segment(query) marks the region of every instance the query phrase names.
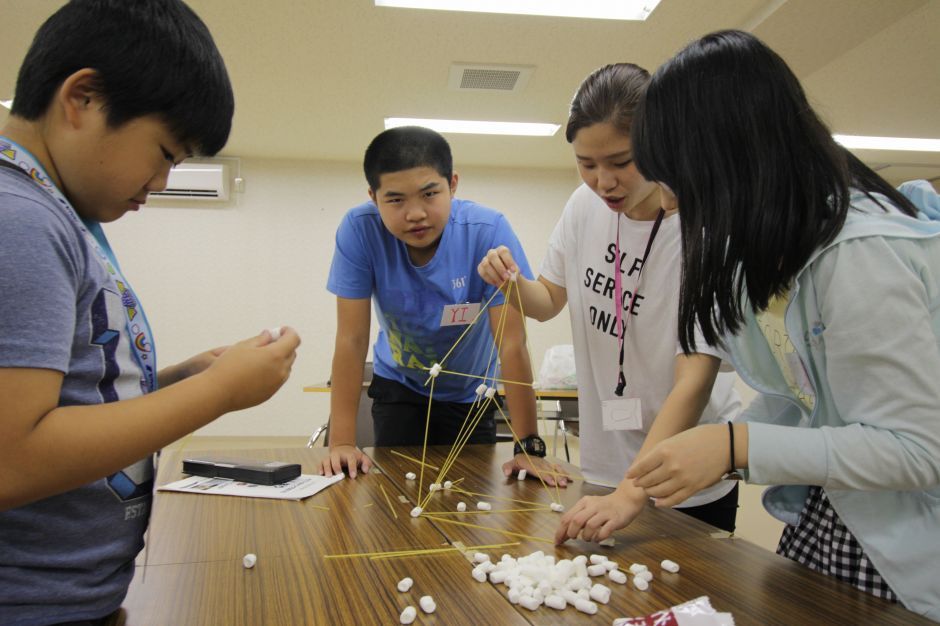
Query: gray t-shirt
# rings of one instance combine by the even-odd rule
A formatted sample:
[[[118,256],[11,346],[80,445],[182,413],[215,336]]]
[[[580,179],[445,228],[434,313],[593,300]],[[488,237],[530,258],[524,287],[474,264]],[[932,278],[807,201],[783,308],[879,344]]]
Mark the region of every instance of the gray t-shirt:
[[[0,367],[52,369],[64,373],[58,405],[90,405],[137,397],[144,393],[141,370],[131,353],[121,296],[80,231],[52,198],[22,173],[0,167]],[[62,494],[0,513],[0,625],[44,624],[99,618],[117,609],[127,592],[149,515],[153,481],[153,464],[149,457],[116,474]]]

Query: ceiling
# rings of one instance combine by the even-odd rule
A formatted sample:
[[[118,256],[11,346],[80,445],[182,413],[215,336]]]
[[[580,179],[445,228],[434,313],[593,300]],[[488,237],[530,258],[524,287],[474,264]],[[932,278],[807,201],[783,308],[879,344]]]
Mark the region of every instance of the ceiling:
[[[378,8],[371,0],[190,0],[190,4],[208,24],[226,60],[236,93],[236,114],[232,136],[223,154],[231,156],[359,161],[366,145],[382,128],[385,116],[564,123],[574,89],[591,70],[609,62],[630,61],[653,69],[693,38],[720,28],[744,28],[762,38],[789,62],[834,133],[940,138],[940,0],[663,0],[645,23]],[[448,135],[458,165],[571,169],[571,151],[561,132],[550,138]],[[1,0],[0,40],[6,45],[0,66],[0,99],[12,98],[16,71],[37,27],[63,0]],[[522,92],[458,91],[447,86],[452,63],[533,65],[534,72]],[[857,151],[858,155],[894,182],[915,177],[940,180],[940,153]]]

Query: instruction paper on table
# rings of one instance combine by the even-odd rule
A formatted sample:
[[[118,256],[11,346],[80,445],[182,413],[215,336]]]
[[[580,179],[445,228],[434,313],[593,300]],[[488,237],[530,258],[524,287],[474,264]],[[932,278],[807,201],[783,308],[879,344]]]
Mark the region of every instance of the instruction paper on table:
[[[287,482],[275,485],[261,485],[211,477],[193,476],[158,487],[158,491],[172,491],[210,495],[221,495],[290,500],[300,500],[313,495],[344,478],[345,474],[337,474],[331,477],[315,475],[302,475]]]

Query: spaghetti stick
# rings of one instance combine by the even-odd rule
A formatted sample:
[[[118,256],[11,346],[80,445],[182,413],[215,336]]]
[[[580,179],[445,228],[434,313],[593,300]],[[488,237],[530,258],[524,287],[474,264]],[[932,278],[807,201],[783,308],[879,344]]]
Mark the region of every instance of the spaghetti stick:
[[[520,541],[513,542],[471,546],[460,547],[456,546],[450,546],[442,548],[420,549],[415,549],[395,551],[355,553],[337,554],[323,555],[323,559],[365,558],[387,557],[390,558],[395,556],[452,551],[455,550],[464,551],[500,548],[520,545]]]
[[[485,511],[479,510],[455,511],[428,511],[427,514],[432,515],[443,515],[456,516],[469,515],[488,514],[505,513],[526,512],[543,511],[550,510],[550,506],[541,506],[543,507],[523,508],[516,509],[496,510]]]
[[[389,508],[393,515],[395,519],[398,519],[397,513],[394,508],[387,493],[382,484],[380,484],[380,488],[385,498]]]
[[[507,501],[519,503],[537,507],[545,505],[538,502],[529,501],[497,496],[475,492],[465,490],[461,488],[451,487],[455,491],[470,496],[476,496],[489,499]]]
[[[388,450],[392,454],[401,457],[419,464],[424,465],[432,469],[439,470],[440,468],[434,465],[422,462],[421,460],[415,458],[399,452],[395,450]]]
[[[436,516],[436,515],[429,514],[425,516],[429,519],[441,522],[454,524],[508,535],[545,543],[554,544],[554,539],[531,536],[498,528],[483,526]]]

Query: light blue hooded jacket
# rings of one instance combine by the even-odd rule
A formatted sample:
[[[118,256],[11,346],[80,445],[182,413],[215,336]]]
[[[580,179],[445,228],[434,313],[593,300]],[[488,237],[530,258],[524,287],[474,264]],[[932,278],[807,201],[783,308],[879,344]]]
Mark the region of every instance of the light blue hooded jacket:
[[[824,487],[834,509],[907,609],[940,621],[940,346],[940,222],[915,219],[884,210],[864,194],[854,192],[845,225],[834,241],[817,251],[796,277],[785,316],[786,328],[816,393],[815,409],[809,415],[789,389],[748,304],[744,303],[747,323],[737,335],[724,338],[734,366],[742,379],[761,393],[737,420],[749,422],[748,483],[779,485],[764,492],[764,505],[774,516],[790,524],[797,523],[810,484]]]

